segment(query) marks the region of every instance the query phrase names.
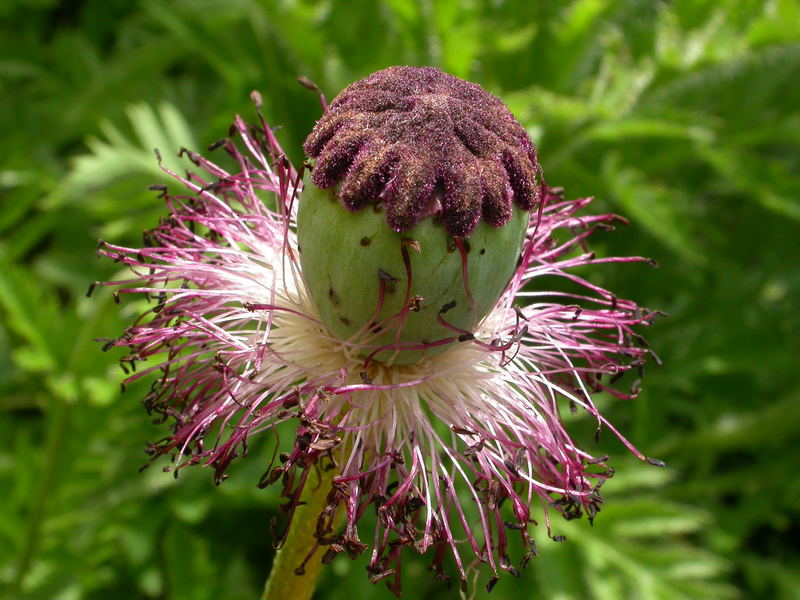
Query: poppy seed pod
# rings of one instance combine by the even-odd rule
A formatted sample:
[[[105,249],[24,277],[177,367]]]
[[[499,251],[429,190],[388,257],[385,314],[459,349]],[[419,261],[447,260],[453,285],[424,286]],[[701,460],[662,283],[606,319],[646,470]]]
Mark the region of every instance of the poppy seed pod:
[[[478,86],[429,67],[391,67],[350,85],[336,97],[307,139],[304,148],[313,161],[310,177],[306,176],[298,211],[298,236],[303,274],[322,321],[360,355],[395,364],[415,363],[469,337],[498,299],[517,265],[531,210],[538,201],[536,150],[524,130],[501,101]]]

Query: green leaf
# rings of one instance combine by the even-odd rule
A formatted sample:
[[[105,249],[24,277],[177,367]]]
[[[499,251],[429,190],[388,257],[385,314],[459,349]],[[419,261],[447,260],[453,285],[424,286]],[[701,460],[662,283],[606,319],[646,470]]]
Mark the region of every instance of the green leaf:
[[[621,206],[621,212],[634,223],[642,225],[683,259],[695,264],[702,264],[706,262],[706,258],[695,240],[697,236],[691,235],[688,223],[683,219],[678,202],[688,203],[687,199],[681,198],[681,192],[663,185],[647,181],[643,173],[631,167],[620,166],[618,155],[612,154],[605,159],[602,174],[613,198]]]

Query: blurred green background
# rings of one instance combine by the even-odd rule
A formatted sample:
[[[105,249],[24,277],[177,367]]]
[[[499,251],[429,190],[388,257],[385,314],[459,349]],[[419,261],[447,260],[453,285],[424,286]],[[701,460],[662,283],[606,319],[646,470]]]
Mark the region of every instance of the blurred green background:
[[[391,64],[434,65],[483,85],[506,101],[538,143],[548,183],[565,186],[568,196],[596,195],[594,210],[613,210],[631,219],[630,226],[596,236],[594,247],[601,253],[653,256],[662,266],[609,265],[590,274],[594,281],[670,315],[646,333],[664,365],[649,367],[643,393],[634,403],[599,399],[607,415],[647,454],[667,461],[666,470],[639,465],[608,433],[595,446],[590,419],[578,416],[569,426],[593,453],[609,452],[618,474],[605,488],[607,504],[591,528],[587,521],[555,522],[554,533],[568,537],[562,544],[540,539],[541,553],[517,579],[503,577],[491,597],[553,600],[723,598],[783,600],[800,598],[800,385],[800,267],[800,4],[796,1],[505,0],[275,1],[159,0],[4,0],[0,5],[0,491],[0,597],[52,600],[105,599],[257,599],[271,560],[268,524],[278,505],[277,491],[254,486],[272,452],[265,435],[218,489],[206,469],[185,470],[177,481],[156,466],[139,474],[145,444],[162,436],[140,405],[144,385],[119,393],[120,367],[93,339],[116,336],[133,317],[132,308],[115,306],[107,289],[85,298],[89,282],[118,276],[118,266],[93,256],[98,237],[134,246],[165,210],[147,185],[165,181],[152,152],[157,146],[170,166],[184,168],[176,154],[181,145],[200,150],[225,135],[234,114],[255,118],[249,91],[261,90],[267,116],[293,160],[302,161],[300,144],[320,113],[316,96],[296,83],[297,75],[309,76],[331,98],[347,83]],[[390,598],[387,588],[366,582],[366,556],[353,563],[341,556],[324,572],[317,598]],[[427,573],[428,559],[410,556],[404,565],[406,598],[458,597]],[[480,599],[490,573],[481,570],[473,590]]]

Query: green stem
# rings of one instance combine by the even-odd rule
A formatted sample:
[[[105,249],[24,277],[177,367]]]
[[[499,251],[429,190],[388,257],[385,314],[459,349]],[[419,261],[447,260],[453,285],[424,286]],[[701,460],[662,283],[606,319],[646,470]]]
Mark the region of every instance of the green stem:
[[[315,542],[315,536],[318,516],[325,506],[331,481],[337,472],[334,468],[327,471],[310,473],[301,497],[301,504],[296,509],[287,538],[283,546],[276,554],[261,600],[310,600],[313,595],[322,566],[319,554],[312,557],[305,566],[303,575],[296,575],[294,570],[302,564]]]

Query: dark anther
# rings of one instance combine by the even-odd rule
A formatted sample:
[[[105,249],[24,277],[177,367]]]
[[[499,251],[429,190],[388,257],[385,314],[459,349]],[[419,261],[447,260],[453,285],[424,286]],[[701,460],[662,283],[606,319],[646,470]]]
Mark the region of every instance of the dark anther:
[[[283,476],[286,470],[285,467],[278,466],[280,467],[276,467],[269,472],[263,474],[257,485],[257,487],[262,489],[274,483]]]
[[[321,559],[322,564],[330,564],[336,556],[341,550],[337,550],[335,546],[330,546]]]
[[[625,372],[626,371],[620,370],[619,370],[610,378],[609,383],[612,384],[616,383],[616,382],[624,376]]]
[[[566,540],[566,537],[562,535],[556,535],[552,537],[552,540],[555,542],[562,542]]]
[[[299,448],[304,450],[310,445],[311,441],[311,434],[307,432],[304,432],[296,436],[296,443]]]
[[[345,549],[348,555],[352,559],[356,559],[367,547],[366,545],[354,539],[346,541]]]
[[[214,181],[203,187],[198,191],[201,194],[208,192],[216,193],[226,185],[230,183],[230,180],[223,178],[218,180]],[[190,228],[194,228],[194,221],[189,221]],[[209,232],[209,236],[208,239],[214,239],[210,236],[217,232]],[[194,232],[194,229],[191,230]]]
[[[166,196],[168,189],[166,185],[160,184],[153,184],[148,187],[148,190],[155,191],[159,192],[159,198],[163,198]]]
[[[469,341],[474,339],[475,338],[474,334],[470,333],[466,333],[458,336],[458,341],[461,342]]]
[[[160,151],[157,149],[159,148],[154,148],[154,152],[158,162],[160,165],[162,161],[162,157]]]
[[[513,462],[509,460],[505,460],[504,465],[509,472],[510,473],[516,477],[519,477],[519,473],[516,466]]]
[[[457,304],[456,300],[452,300],[442,306],[439,312],[439,314],[443,314],[454,308]]]
[[[91,297],[96,287],[100,282],[96,281],[92,283],[91,283],[86,293],[86,298]]]
[[[365,371],[360,371],[359,375],[361,379],[364,384],[368,385],[372,384],[373,380],[369,377]]]
[[[408,515],[412,513],[420,508],[424,505],[424,501],[418,497],[413,497],[408,500],[406,507],[406,514]]]
[[[648,464],[659,467],[664,467],[666,466],[664,462],[660,460],[654,458],[646,457],[645,460]]]
[[[208,150],[210,151],[214,151],[229,142],[229,138],[223,138],[221,139],[216,141],[212,143],[208,146]]]
[[[338,543],[342,536],[327,536],[321,533],[321,526],[323,531],[325,530],[325,526],[318,521],[317,526],[316,534],[315,536],[318,544],[325,546],[339,546],[339,551],[343,550]],[[329,505],[325,510],[336,511],[336,506]]]
[[[121,304],[120,293],[118,290],[116,290],[112,293],[114,300],[114,302],[117,304]]]
[[[313,171],[314,166],[312,162],[308,160],[304,160],[302,164],[301,165],[301,169],[306,170],[310,172]]]
[[[474,444],[466,448],[463,452],[463,456],[468,458],[476,454],[482,450],[485,443],[483,438]]]
[[[476,435],[476,432],[456,425],[451,425],[451,430],[454,432],[458,434],[465,435]]]
[[[107,351],[116,345],[116,344],[118,340],[116,339],[110,339],[105,342],[102,347],[102,351]],[[102,340],[97,340],[100,341]]]
[[[487,593],[491,593],[494,588],[500,579],[494,575],[489,581],[486,586],[486,589]]]
[[[188,157],[191,162],[197,166],[201,166],[201,161],[200,156],[195,152],[188,149],[182,146],[178,153],[179,158],[180,157],[184,156]]]
[[[419,312],[421,308],[420,304],[425,299],[421,296],[415,295],[411,300],[408,306],[408,310],[415,312]]]
[[[299,404],[299,394],[296,392],[291,392],[287,397],[282,403],[283,408],[289,409]]]
[[[657,268],[660,266],[658,262],[654,259],[647,259],[647,263],[652,267]]]

